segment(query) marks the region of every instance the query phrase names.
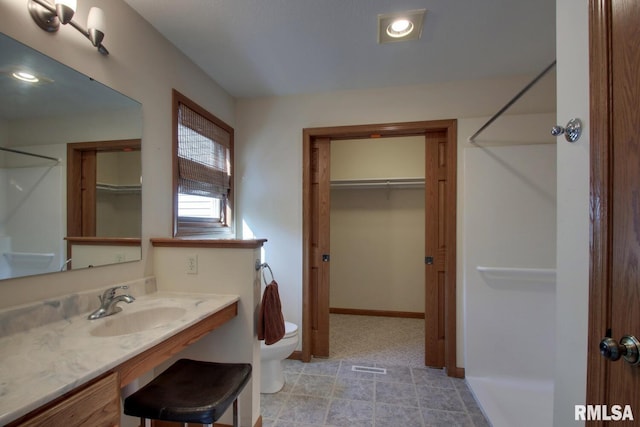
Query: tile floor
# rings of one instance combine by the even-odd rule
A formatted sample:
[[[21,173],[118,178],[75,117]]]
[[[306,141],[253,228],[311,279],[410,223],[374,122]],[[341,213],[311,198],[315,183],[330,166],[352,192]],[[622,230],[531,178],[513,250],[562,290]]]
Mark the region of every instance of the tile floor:
[[[345,316],[336,320],[336,315],[331,315],[331,346],[336,348],[329,359],[314,359],[310,364],[292,360],[284,360],[285,386],[279,393],[261,395],[261,410],[264,427],[313,427],[317,426],[352,427],[420,427],[441,426],[490,427],[463,379],[448,378],[442,370],[423,367],[414,357],[407,360],[405,353],[410,350],[411,345],[405,343],[405,351],[398,353],[399,358],[394,358],[390,351],[376,351],[377,344],[370,339],[368,345],[355,337],[363,337],[363,330],[353,329],[351,333],[345,333],[349,326],[335,323],[353,321],[370,329],[372,322],[378,322],[378,339],[385,322],[383,318],[363,318],[366,316]],[[408,336],[414,334],[409,330],[424,322],[420,320],[407,323],[391,319],[388,329],[398,328],[396,336]],[[337,340],[348,339],[350,334],[354,349],[358,348],[356,358],[345,356],[348,345]],[[384,369],[387,373],[361,372],[352,370],[354,366]],[[423,345],[422,338],[413,339],[414,352]],[[334,338],[334,329],[336,334],[343,334],[341,338]]]

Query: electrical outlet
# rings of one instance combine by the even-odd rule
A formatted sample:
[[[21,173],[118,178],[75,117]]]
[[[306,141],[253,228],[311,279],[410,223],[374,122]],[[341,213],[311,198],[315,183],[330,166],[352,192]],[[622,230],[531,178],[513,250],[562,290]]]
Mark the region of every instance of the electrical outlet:
[[[186,264],[186,273],[189,274],[194,274],[194,275],[198,273],[198,259],[197,255],[190,255],[187,257]]]

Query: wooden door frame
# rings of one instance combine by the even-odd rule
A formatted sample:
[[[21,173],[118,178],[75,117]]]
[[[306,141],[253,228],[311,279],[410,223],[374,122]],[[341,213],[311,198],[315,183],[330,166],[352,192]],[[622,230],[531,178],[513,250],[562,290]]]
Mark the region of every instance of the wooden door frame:
[[[611,254],[611,171],[611,143],[612,138],[611,107],[611,80],[612,76],[610,44],[611,6],[609,0],[591,0],[589,5],[590,101],[590,215],[591,222],[590,243],[589,304],[587,390],[586,404],[606,404],[608,369],[607,360],[601,356],[595,344],[605,336],[610,316],[611,296],[608,284],[610,275],[609,267]],[[591,425],[605,425],[602,421]]]
[[[123,140],[95,141],[72,143],[67,143],[67,222],[66,237],[78,237],[95,236],[96,223],[95,208],[96,191],[95,186],[95,178],[96,156],[97,152],[106,152],[141,149],[141,139],[127,139]],[[93,168],[93,182],[87,189],[83,191],[83,175],[89,168]],[[71,245],[68,241],[67,248],[67,259],[71,259]],[[88,159],[91,165],[84,164]]]
[[[446,336],[445,353],[445,367],[449,376],[463,377],[463,368],[457,368],[456,313],[457,308],[456,279],[456,241],[457,167],[457,119],[396,123],[310,128],[303,129],[303,195],[303,280],[302,347],[301,359],[306,362],[311,361],[311,320],[312,298],[310,287],[311,228],[313,216],[311,200],[311,144],[317,138],[328,138],[332,140],[369,138],[373,135],[387,137],[392,137],[424,135],[430,131],[445,131],[447,135],[447,144],[452,167],[447,167],[447,207],[446,211],[447,237],[447,273],[445,281],[445,332]]]
[[[617,76],[621,67],[623,73],[632,66],[618,57],[614,63],[612,34],[614,14],[622,13],[613,9],[613,0],[590,0],[589,6],[590,112],[590,246],[589,311],[586,403],[593,405],[612,404],[618,402],[609,402],[612,365],[610,361],[601,356],[597,345],[603,337],[610,335],[610,329],[613,325],[613,252],[615,248],[613,241],[613,190],[614,164],[613,149],[616,117],[613,116],[614,100],[613,88],[614,72]],[[594,421],[588,425],[603,426],[609,424],[603,421]],[[614,331],[615,335],[629,331]]]

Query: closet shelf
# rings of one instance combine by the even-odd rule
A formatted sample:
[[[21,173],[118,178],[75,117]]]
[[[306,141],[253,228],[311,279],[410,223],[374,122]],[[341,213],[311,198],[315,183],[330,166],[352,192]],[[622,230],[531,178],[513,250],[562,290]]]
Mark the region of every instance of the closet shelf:
[[[99,191],[111,193],[122,194],[135,194],[141,192],[141,185],[118,185],[103,183],[97,183],[95,188]]]
[[[504,280],[508,279],[513,280],[517,279],[521,280],[534,281],[540,283],[555,284],[556,280],[556,269],[532,268],[516,268],[496,267],[476,266],[477,271],[488,279],[499,280]]]
[[[400,189],[423,188],[425,184],[424,178],[390,178],[386,179],[371,179],[349,180],[333,180],[329,183],[332,189],[354,189],[356,188],[369,189],[402,188]]]

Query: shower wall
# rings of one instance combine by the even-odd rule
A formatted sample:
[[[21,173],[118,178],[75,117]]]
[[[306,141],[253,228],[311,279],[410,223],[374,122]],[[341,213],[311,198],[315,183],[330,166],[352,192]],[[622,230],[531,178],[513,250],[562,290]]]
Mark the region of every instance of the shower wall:
[[[0,239],[0,249],[3,261],[0,265],[0,278],[14,277],[58,271],[64,258],[64,236],[62,232],[65,227],[66,216],[63,197],[65,169],[63,164],[54,165],[50,161],[34,160],[26,156],[11,154],[6,154],[4,166],[0,171],[0,195],[4,194],[0,220],[2,232]],[[25,151],[59,158],[64,157],[65,148],[63,144],[56,146],[42,146],[20,147]]]
[[[552,415],[555,323],[556,207],[556,145],[547,130],[553,123],[553,116],[545,117],[505,117],[475,145],[465,144],[461,154],[464,167],[462,214],[464,234],[462,275],[464,282],[465,373],[470,386],[494,427],[515,425],[540,427],[550,425]],[[544,123],[545,133],[526,132],[537,123]],[[529,408],[533,415],[529,417],[509,418],[514,414],[525,414]]]
[[[465,211],[467,238],[465,270],[466,279],[467,351],[466,371],[470,375],[481,376],[493,374],[534,378],[552,378],[553,356],[545,340],[554,335],[555,283],[552,272],[555,266],[555,145],[525,145],[504,147],[465,148]]]

